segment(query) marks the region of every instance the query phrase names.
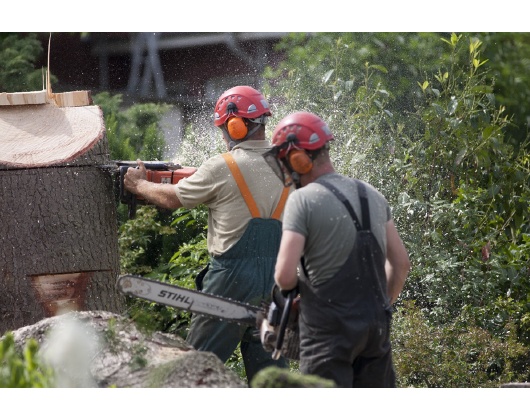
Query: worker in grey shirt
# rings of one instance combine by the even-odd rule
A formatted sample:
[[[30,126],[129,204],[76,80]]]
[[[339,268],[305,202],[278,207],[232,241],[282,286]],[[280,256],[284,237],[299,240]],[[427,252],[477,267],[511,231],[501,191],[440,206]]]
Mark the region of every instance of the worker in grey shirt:
[[[289,196],[284,214],[282,239],[275,269],[275,282],[285,294],[294,289],[299,290],[300,371],[305,374],[314,374],[334,381],[339,387],[395,387],[395,374],[392,361],[390,338],[391,306],[402,290],[410,267],[408,254],[392,220],[390,208],[384,196],[372,186],[362,181],[343,176],[335,172],[329,154],[329,142],[334,139],[331,130],[321,118],[312,113],[298,112],[281,119],[273,134],[274,151],[285,176],[285,181],[294,183],[297,189]]]

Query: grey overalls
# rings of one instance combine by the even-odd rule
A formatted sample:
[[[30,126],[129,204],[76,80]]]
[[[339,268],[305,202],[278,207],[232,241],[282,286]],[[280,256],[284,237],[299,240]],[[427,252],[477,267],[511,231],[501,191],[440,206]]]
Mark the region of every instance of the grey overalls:
[[[391,355],[390,334],[391,308],[386,291],[385,257],[374,235],[370,230],[370,216],[365,187],[361,182],[357,183],[361,206],[363,223],[361,225],[349,202],[336,188],[326,181],[315,181],[331,190],[346,207],[352,218],[357,230],[356,240],[350,255],[345,263],[334,277],[325,283],[314,286],[306,278],[301,278],[299,285],[301,298],[300,303],[300,371],[305,374],[315,374],[335,381],[339,387],[395,387],[395,377]]]
[[[269,301],[274,283],[274,270],[281,237],[281,225],[280,218],[289,190],[285,188],[277,208],[269,219],[261,218],[257,207],[245,181],[230,152],[223,155],[252,216],[243,235],[236,244],[221,256],[211,258],[207,271],[198,287],[205,292],[260,306],[262,301]],[[287,362],[283,357],[276,361],[272,359],[272,354],[264,350],[259,337],[259,332],[254,328],[248,326],[225,322],[194,314],[192,319],[187,341],[197,350],[214,352],[224,363],[228,360],[240,342],[248,383],[259,370],[269,366],[288,367]]]

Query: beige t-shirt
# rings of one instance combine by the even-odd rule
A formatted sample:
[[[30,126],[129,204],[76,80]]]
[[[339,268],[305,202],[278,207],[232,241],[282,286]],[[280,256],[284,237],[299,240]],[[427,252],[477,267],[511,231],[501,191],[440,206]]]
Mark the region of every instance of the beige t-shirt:
[[[175,186],[175,191],[184,208],[193,208],[200,204],[204,204],[209,208],[207,242],[209,253],[214,256],[218,256],[224,253],[240,239],[244,232],[251,217],[250,212],[224,159],[220,154],[209,159],[200,166],[194,174],[179,181]],[[262,155],[271,148],[270,142],[266,140],[247,140],[234,147],[231,152],[244,178],[260,212],[261,218],[269,218],[277,207],[284,187],[282,182],[266,162]]]

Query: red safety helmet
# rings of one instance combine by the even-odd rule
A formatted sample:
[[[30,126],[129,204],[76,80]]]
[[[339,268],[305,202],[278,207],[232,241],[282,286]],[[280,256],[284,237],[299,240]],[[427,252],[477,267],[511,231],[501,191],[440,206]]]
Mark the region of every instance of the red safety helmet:
[[[271,116],[272,114],[267,101],[261,93],[255,89],[249,86],[236,86],[224,92],[219,98],[215,106],[214,117],[214,122],[215,126],[220,126],[224,124],[230,116],[234,116],[253,120],[263,116]],[[264,124],[267,119],[262,119],[260,122]]]
[[[274,130],[272,137],[272,144],[278,148],[278,158],[284,158],[291,149],[302,149],[310,151],[316,150],[321,148],[329,141],[334,139],[333,135],[327,124],[318,116],[309,112],[296,112],[283,118],[277,125]]]

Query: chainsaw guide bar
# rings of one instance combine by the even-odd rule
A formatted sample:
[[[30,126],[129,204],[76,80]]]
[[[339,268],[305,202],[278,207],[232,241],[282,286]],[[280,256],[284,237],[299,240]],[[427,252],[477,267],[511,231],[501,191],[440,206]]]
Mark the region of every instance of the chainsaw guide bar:
[[[263,303],[263,308],[211,294],[133,275],[121,275],[117,281],[117,288],[126,295],[147,300],[156,303],[199,314],[223,321],[252,326],[257,329],[257,332],[266,351],[273,351],[273,358],[277,359],[280,355],[293,360],[299,360],[299,337],[297,323],[283,326],[282,333],[276,323],[269,324],[270,315],[269,311],[272,305]],[[283,338],[277,342],[279,335]]]
[[[258,314],[261,312],[261,308],[240,302],[235,301],[227,298],[206,293],[132,275],[125,275],[119,277],[117,284],[119,289],[125,294],[165,305],[227,321],[259,327],[257,323]]]

